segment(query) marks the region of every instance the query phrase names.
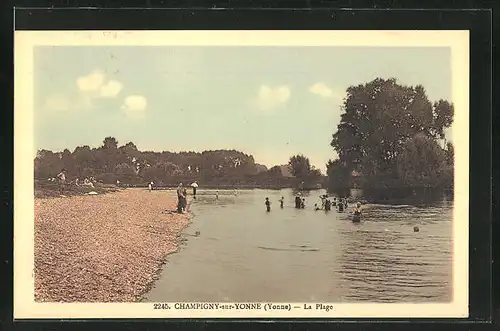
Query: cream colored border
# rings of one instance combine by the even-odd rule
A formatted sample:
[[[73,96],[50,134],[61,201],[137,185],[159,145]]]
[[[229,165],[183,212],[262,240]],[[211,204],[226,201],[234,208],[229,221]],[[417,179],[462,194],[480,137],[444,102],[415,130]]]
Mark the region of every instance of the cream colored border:
[[[15,128],[14,253],[14,315],[15,319],[32,318],[200,318],[222,317],[241,318],[247,317],[278,318],[325,317],[468,317],[468,265],[469,125],[469,31],[463,31],[77,31],[15,31],[15,109],[14,124]],[[452,100],[455,106],[455,120],[453,127],[456,158],[455,177],[455,208],[453,214],[453,303],[445,304],[333,304],[335,308],[328,313],[314,310],[268,311],[261,310],[255,311],[173,310],[154,310],[151,303],[76,304],[34,303],[33,258],[34,221],[33,156],[34,147],[33,136],[33,48],[40,45],[74,46],[117,45],[142,46],[148,45],[273,46],[392,46],[427,47],[438,46],[451,47],[452,65]]]

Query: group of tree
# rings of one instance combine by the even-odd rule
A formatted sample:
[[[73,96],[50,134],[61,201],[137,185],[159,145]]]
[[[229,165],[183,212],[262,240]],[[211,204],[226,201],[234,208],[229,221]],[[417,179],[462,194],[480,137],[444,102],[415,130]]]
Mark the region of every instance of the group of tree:
[[[35,159],[35,179],[44,179],[55,177],[64,167],[70,180],[77,178],[81,179],[93,177],[105,183],[114,183],[118,180],[125,184],[142,184],[150,182],[160,185],[176,185],[180,182],[186,182],[198,181],[202,185],[217,186],[221,185],[242,186],[290,187],[301,181],[307,180],[311,178],[310,172],[321,175],[317,171],[310,167],[308,159],[301,155],[292,158],[290,165],[275,166],[269,169],[256,163],[253,156],[234,150],[213,150],[201,152],[167,152],[139,151],[134,143],[129,142],[122,146],[118,146],[118,141],[112,137],[106,137],[101,146],[94,148],[87,146],[77,146],[72,153],[67,149],[61,152],[55,152],[47,150],[40,150]],[[288,167],[295,176],[287,175]],[[307,167],[301,164],[307,159]]]
[[[453,121],[454,106],[446,100],[431,102],[422,86],[406,86],[398,84],[395,79],[384,79],[378,78],[366,84],[348,87],[342,106],[341,120],[330,144],[339,157],[328,162],[327,167],[330,189],[351,187],[355,184],[365,188],[448,187],[453,186],[454,153],[453,144],[445,143],[445,129],[450,127]]]
[[[292,175],[297,179],[299,188],[304,188],[313,187],[321,183],[322,176],[320,170],[316,168],[310,164],[310,160],[302,154],[298,154],[290,158],[288,165]]]

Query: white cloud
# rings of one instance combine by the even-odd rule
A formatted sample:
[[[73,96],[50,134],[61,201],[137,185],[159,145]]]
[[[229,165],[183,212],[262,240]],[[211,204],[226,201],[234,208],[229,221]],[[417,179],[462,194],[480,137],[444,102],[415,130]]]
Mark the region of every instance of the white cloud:
[[[268,110],[276,108],[288,102],[289,98],[290,98],[291,94],[290,90],[288,86],[281,86],[273,88],[267,85],[261,85],[258,92],[257,101],[257,106],[262,110]]]
[[[327,98],[332,97],[333,95],[333,90],[323,83],[316,83],[309,88],[309,91],[314,94]]]
[[[70,103],[68,99],[65,96],[56,94],[57,95],[52,95],[48,97],[45,101],[45,108],[50,110],[59,111],[65,111],[70,109]]]
[[[120,82],[115,80],[110,80],[105,84],[100,86],[100,96],[103,97],[113,97],[117,96],[122,89],[124,85]]]
[[[99,70],[96,70],[89,74],[90,75],[82,76],[78,77],[76,81],[77,85],[80,90],[90,92],[94,91],[98,91],[100,88],[104,83],[106,78],[103,72]]]
[[[342,89],[337,89],[331,88],[325,84],[321,82],[318,82],[311,86],[310,85],[309,91],[314,94],[320,96],[324,98],[333,98],[341,100],[345,97],[346,92]]]
[[[147,100],[144,96],[140,95],[130,95],[125,98],[122,108],[125,113],[128,117],[135,118],[140,118],[144,117],[146,108],[147,106]]]
[[[76,83],[79,90],[87,94],[92,97],[101,97],[105,98],[116,97],[120,92],[123,88],[123,84],[116,80],[109,80],[104,73],[100,70],[95,70],[87,75],[78,77],[76,80]]]

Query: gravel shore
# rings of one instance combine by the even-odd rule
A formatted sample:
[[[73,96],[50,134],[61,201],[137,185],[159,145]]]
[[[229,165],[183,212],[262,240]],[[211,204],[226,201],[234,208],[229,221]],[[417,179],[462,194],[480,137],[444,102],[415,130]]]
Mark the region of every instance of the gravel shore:
[[[35,199],[35,250],[34,259],[35,301],[42,302],[132,302],[139,301],[157,278],[167,255],[177,251],[182,231],[189,223],[187,214],[166,213],[165,210],[174,210],[177,202],[174,194],[166,192],[152,192],[142,189],[126,189],[119,192],[93,196],[79,196],[60,198]]]

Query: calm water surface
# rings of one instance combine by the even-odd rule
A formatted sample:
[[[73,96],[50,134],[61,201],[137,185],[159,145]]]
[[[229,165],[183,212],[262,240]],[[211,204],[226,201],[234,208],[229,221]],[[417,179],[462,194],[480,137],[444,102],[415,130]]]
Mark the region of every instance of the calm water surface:
[[[186,241],[180,252],[169,256],[164,271],[145,300],[158,302],[189,301],[246,301],[303,302],[312,301],[347,302],[451,302],[452,284],[452,202],[443,199],[434,203],[421,206],[369,204],[363,205],[363,217],[361,223],[352,223],[346,213],[314,211],[313,206],[324,191],[313,191],[306,195],[306,209],[294,209],[294,193],[290,190],[273,191],[259,190],[233,191],[219,191],[219,200],[215,199],[214,191],[201,191],[190,207],[193,214],[192,224],[186,229]],[[266,212],[264,202],[266,196],[272,201],[272,212]],[[278,199],[285,196],[285,207],[280,209]],[[413,232],[413,226],[419,226],[420,232]],[[173,194],[165,192],[155,192],[155,194]],[[199,236],[193,236],[199,230]]]

